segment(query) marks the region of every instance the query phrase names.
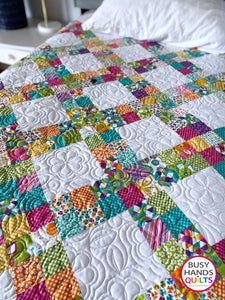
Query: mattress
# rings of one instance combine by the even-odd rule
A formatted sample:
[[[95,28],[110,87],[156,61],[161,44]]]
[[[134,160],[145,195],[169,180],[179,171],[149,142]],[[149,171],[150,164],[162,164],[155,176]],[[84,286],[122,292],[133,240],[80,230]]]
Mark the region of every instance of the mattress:
[[[130,38],[111,39],[89,31],[83,31],[80,22],[73,22],[49,39],[30,55],[0,74],[0,154],[0,187],[1,191],[0,208],[0,299],[39,300],[86,299],[91,300],[170,299],[225,299],[225,68],[225,57],[202,52],[197,49],[172,51],[156,42],[135,40]],[[180,271],[184,262],[192,256],[208,257],[216,266],[218,274],[214,285],[205,292],[193,292],[186,287],[180,277]]]

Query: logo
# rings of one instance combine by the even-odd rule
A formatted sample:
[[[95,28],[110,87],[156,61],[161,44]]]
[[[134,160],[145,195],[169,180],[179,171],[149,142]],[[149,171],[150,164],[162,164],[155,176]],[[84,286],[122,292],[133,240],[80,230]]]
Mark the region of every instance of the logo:
[[[216,280],[217,274],[216,268],[213,262],[209,259],[205,257],[201,256],[196,256],[191,258],[190,258],[184,263],[182,268],[181,273],[182,280],[185,286],[191,290],[197,292],[201,292],[209,289],[212,287]]]

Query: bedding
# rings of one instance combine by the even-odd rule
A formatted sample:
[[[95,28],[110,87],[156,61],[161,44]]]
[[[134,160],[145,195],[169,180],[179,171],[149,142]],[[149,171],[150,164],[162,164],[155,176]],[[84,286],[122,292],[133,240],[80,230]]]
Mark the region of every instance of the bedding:
[[[156,42],[129,38],[103,39],[92,32],[83,30],[80,22],[72,22],[30,55],[0,74],[0,120],[1,124],[0,187],[1,192],[0,207],[0,300],[49,300],[85,299],[89,300],[172,299],[225,299],[225,98],[225,56],[206,53],[196,49],[182,50],[173,52]],[[216,282],[211,289],[204,292],[192,292],[185,287],[180,277],[180,270],[185,260],[195,255],[209,257],[216,266],[218,274]]]
[[[146,39],[163,43],[166,45],[175,46],[181,48],[199,47],[199,49],[212,53],[225,53],[225,2],[222,0],[141,0],[137,1],[131,0],[104,0],[102,4],[96,11],[93,16],[84,22],[83,27],[86,30],[95,30],[107,33],[113,33],[122,37],[126,36],[138,39]]]

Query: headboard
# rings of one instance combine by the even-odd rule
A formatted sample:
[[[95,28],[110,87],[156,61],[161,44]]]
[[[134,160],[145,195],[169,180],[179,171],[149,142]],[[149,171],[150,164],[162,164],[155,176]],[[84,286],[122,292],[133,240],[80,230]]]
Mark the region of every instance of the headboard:
[[[74,0],[75,2],[75,6],[81,8],[83,10],[97,9],[103,1],[104,0]]]

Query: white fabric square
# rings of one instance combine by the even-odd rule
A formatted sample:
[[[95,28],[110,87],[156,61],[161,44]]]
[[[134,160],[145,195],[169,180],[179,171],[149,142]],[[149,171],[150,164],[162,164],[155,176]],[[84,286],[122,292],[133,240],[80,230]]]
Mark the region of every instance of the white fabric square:
[[[146,289],[154,283],[167,278],[169,275],[159,261],[154,255],[145,238],[131,218],[128,212],[124,212],[93,228],[73,237],[66,239],[63,243],[68,256],[77,279],[80,285],[84,299],[101,300],[130,300],[141,291]]]
[[[212,129],[216,129],[225,126],[225,95],[222,91],[215,94],[208,95],[198,99],[194,101],[191,101],[182,105],[181,107],[198,118]]]
[[[0,74],[0,79],[3,83],[6,88],[9,87],[13,88],[22,86],[26,85],[40,82],[45,81],[45,77],[44,76],[38,68],[38,67],[34,62],[29,60],[30,61],[24,61],[22,66],[16,67],[14,66],[1,73]]]
[[[183,142],[182,138],[174,131],[162,122],[156,116],[152,116],[152,117],[145,119],[129,124],[123,126],[116,129],[116,130],[120,135],[123,139],[125,139],[127,143],[130,147],[136,154],[138,159],[143,159],[148,157],[152,155],[171,148],[174,146]]]
[[[201,233],[211,245],[216,243],[225,238],[225,207],[224,203],[225,187],[225,182],[222,176],[213,168],[209,167],[191,176],[186,178],[171,186],[170,188],[164,187],[165,190]]]
[[[204,71],[206,75],[216,74],[225,71],[225,60],[224,56],[220,56],[213,54],[209,54],[211,55],[205,55],[201,57],[190,60],[193,64],[200,68]]]
[[[156,69],[142,74],[143,77],[150,83],[155,86],[160,90],[163,91],[173,87],[176,87],[192,81],[189,79],[181,73],[176,70],[170,66],[166,66],[166,67]]]
[[[141,46],[137,44],[134,45],[126,46],[114,50],[115,55],[116,54],[126,62],[129,62],[144,59],[149,58],[153,55],[152,54]]]
[[[97,60],[93,54],[89,53],[87,54],[82,54],[71,56],[73,55],[66,55],[60,58],[60,59],[65,66],[71,73],[75,73],[91,71],[96,71],[99,69],[103,68],[103,65]]]
[[[10,300],[16,300],[16,298],[17,298],[13,280],[11,271],[9,269],[0,274],[0,284],[1,290],[0,299],[3,300],[5,299]]]
[[[60,103],[55,96],[51,96],[42,98],[12,105],[13,110],[19,124],[22,131],[27,131],[33,129],[39,128],[50,125],[58,124],[63,122],[69,120],[66,111],[62,107]]]
[[[36,170],[47,200],[51,200],[69,192],[75,189],[85,185],[92,185],[97,180],[101,178],[103,174],[103,172],[99,164],[93,156],[89,150],[84,142],[77,142],[79,143],[72,144],[63,148],[57,149],[49,153],[46,153],[38,157],[32,159],[35,169]]]
[[[115,107],[118,105],[127,103],[133,101],[137,100],[136,99],[120,82],[116,81],[114,82],[109,82],[97,85],[98,86],[93,86],[87,87],[83,89],[84,94],[88,96],[95,106],[101,110],[107,109],[110,108]]]
[[[57,34],[46,40],[46,43],[50,45],[52,47],[63,47],[73,45],[77,45],[75,44],[81,43],[81,40],[75,36],[75,34],[71,32],[67,32],[63,33]]]

